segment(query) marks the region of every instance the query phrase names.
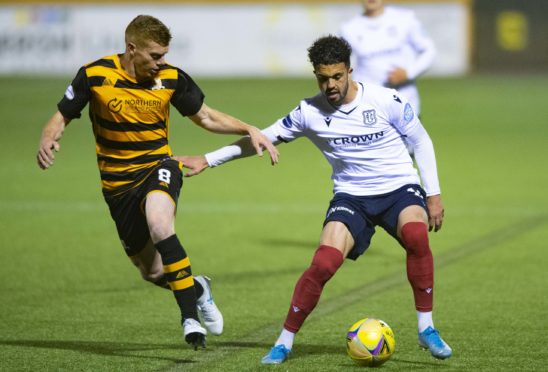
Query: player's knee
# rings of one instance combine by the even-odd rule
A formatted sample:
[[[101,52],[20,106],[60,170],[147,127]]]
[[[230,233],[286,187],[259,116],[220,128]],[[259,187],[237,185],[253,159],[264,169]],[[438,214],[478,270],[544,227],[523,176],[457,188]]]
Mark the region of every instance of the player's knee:
[[[335,274],[338,269],[342,264],[344,259],[342,253],[335,248],[323,245],[317,249],[317,250],[312,261],[311,269],[315,274],[318,278],[324,282],[328,280]]]
[[[401,227],[401,239],[407,252],[414,255],[419,256],[424,256],[430,254],[430,250],[428,238],[428,230],[426,224],[419,222],[410,222]]]
[[[173,228],[171,224],[163,223],[160,221],[150,221],[149,224],[149,229],[151,240],[155,243],[159,242],[166,239],[171,236],[175,233]]]

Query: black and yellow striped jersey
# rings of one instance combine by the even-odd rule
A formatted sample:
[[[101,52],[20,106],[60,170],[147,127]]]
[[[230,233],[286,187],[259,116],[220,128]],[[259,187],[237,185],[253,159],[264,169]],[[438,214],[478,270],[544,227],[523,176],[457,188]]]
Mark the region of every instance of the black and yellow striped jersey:
[[[154,80],[146,84],[140,84],[121,67],[119,55],[111,55],[84,66],[80,69],[58,105],[58,109],[64,117],[70,119],[79,118],[84,107],[89,103],[89,114],[95,136],[98,165],[102,182],[103,194],[108,195],[115,195],[126,191],[138,185],[162,159],[172,156],[172,151],[168,143],[170,103],[184,116],[192,115],[198,112],[204,100],[204,94],[188,74],[178,68],[168,65],[163,66]]]

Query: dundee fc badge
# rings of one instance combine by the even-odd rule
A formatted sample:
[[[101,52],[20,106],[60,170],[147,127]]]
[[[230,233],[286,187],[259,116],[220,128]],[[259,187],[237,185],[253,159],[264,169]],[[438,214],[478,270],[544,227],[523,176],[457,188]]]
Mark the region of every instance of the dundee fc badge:
[[[376,112],[373,108],[372,110],[369,110],[363,111],[363,115],[364,123],[367,125],[371,125],[375,124],[377,120],[376,117]]]

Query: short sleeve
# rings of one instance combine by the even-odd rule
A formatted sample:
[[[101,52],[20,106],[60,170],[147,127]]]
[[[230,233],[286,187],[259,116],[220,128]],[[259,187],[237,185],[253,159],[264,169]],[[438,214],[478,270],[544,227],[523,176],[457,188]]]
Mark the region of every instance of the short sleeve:
[[[178,76],[176,89],[171,99],[171,103],[179,112],[182,116],[190,116],[196,114],[202,106],[205,97],[202,91],[189,75],[178,68]]]
[[[81,67],[72,82],[67,88],[63,97],[57,106],[59,110],[64,117],[69,119],[80,118],[81,116],[81,112],[90,100],[91,93],[86,73],[85,67]]]

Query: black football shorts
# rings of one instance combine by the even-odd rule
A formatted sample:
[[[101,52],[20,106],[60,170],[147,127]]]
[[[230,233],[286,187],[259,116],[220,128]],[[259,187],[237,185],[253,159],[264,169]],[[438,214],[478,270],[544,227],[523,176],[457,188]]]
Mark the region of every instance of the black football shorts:
[[[110,213],[116,225],[119,237],[127,255],[132,256],[140,252],[145,246],[150,238],[150,234],[145,214],[145,206],[146,196],[153,191],[162,191],[169,195],[176,205],[177,204],[182,184],[182,163],[169,158],[159,163],[138,186],[119,195],[113,196],[104,196],[109,207]]]

